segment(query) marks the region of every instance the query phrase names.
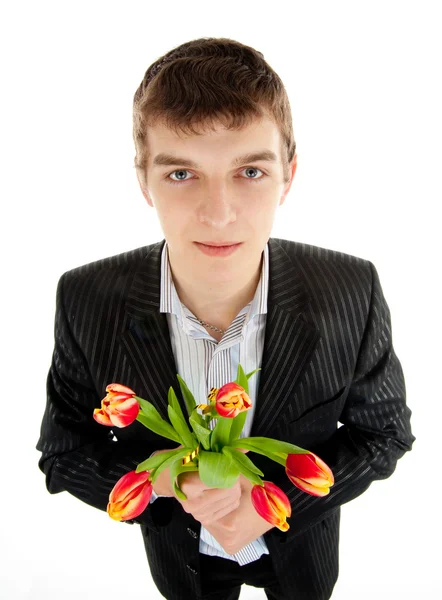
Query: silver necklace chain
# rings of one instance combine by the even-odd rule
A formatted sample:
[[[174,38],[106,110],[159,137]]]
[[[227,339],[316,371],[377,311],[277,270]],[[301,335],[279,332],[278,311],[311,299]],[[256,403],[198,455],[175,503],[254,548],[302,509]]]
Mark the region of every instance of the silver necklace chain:
[[[204,326],[209,327],[209,328],[221,333],[225,333],[225,330],[222,330],[201,320],[198,318],[197,318],[200,323]]]

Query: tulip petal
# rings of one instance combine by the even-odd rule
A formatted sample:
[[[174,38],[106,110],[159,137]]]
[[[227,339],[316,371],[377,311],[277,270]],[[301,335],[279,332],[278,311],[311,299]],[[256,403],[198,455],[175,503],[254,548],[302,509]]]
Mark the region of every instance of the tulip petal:
[[[114,425],[121,428],[130,425],[137,418],[140,408],[138,401],[132,397],[123,402],[119,402],[109,407],[106,412],[108,413],[110,419]]]
[[[149,503],[152,492],[152,483],[149,478],[150,473],[147,470],[139,473],[132,471],[127,473],[116,483],[109,496],[109,502],[107,508],[108,515],[115,520],[126,520],[134,518],[143,512]]]
[[[102,409],[98,409],[94,409],[93,416],[94,419],[99,423],[103,425],[110,426],[114,425],[107,415]]]
[[[225,396],[229,396],[233,393],[236,394],[240,393],[245,392],[244,388],[241,386],[233,382],[230,382],[225,384],[220,388],[219,389],[215,399],[219,400],[221,399]]]
[[[316,455],[314,455],[317,466],[321,469],[327,479],[331,482],[330,485],[334,485],[334,476],[332,471],[328,465],[319,457]]]
[[[124,502],[110,503],[108,505],[108,515],[115,520],[121,521],[122,520],[130,520],[140,515],[145,510],[149,503],[152,493],[152,486],[144,486],[137,495],[129,500],[125,500]]]
[[[106,388],[106,392],[117,392],[133,396],[137,394],[131,389],[125,386],[118,383],[110,383]]]
[[[127,473],[118,480],[111,492],[109,496],[110,501],[114,502],[127,495],[139,486],[147,482],[149,478],[150,472],[148,471],[143,471],[138,473],[134,470]]]
[[[332,471],[325,462],[316,455],[312,453],[307,454],[289,454],[286,463],[286,468],[295,476],[301,479],[312,482],[313,480],[320,481],[329,481],[331,486],[334,482],[334,477]]]
[[[229,418],[234,418],[241,412],[248,410],[251,406],[251,401],[248,395],[245,391],[243,387],[233,382],[230,382],[220,387],[216,395],[216,410],[221,416]]]
[[[334,477],[332,472],[326,463],[316,455],[312,453],[306,454],[289,454],[286,461],[286,473],[291,482],[300,489],[314,496],[324,496],[330,493],[330,488],[334,483]]]
[[[311,495],[320,497],[328,495],[330,492],[330,488],[329,484],[320,486],[321,485],[313,485],[306,482],[305,481],[292,476],[289,476],[290,481],[297,487],[302,490]]]
[[[291,516],[291,505],[289,500],[287,496],[284,491],[272,482],[268,481],[264,481],[267,494],[270,498],[270,500],[279,511],[284,511],[287,516]]]
[[[239,413],[239,409],[237,409],[233,407],[229,404],[227,403],[217,402],[216,409],[219,415],[225,417],[230,418],[234,418]]]
[[[287,496],[280,488],[271,482],[264,481],[264,486],[256,485],[252,488],[251,497],[252,503],[255,509],[261,517],[282,531],[286,531],[290,528],[285,519],[291,515],[291,506]]]

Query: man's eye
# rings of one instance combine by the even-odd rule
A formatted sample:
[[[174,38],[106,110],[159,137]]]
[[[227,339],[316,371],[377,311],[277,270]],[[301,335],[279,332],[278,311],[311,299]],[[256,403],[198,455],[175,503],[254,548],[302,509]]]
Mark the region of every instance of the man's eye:
[[[182,169],[179,170],[176,170],[171,173],[167,175],[168,182],[171,183],[179,183],[182,181],[186,181],[189,179],[181,178],[181,175],[188,173],[189,173],[189,171]],[[172,180],[169,179],[171,175],[178,174],[176,173],[180,174],[180,178],[177,180],[174,179]]]
[[[262,180],[266,175],[264,172],[259,169],[255,167],[247,167],[242,171],[259,171],[264,176],[260,177],[256,177],[256,176],[252,178],[246,177],[246,179],[248,179],[251,181],[255,181],[257,182]]]
[[[183,182],[189,181],[189,178],[186,178],[185,175],[187,173],[191,173],[187,170],[183,169],[179,169],[172,172],[167,175],[167,179],[168,183],[175,184],[179,184]],[[243,179],[248,179],[249,181],[256,182],[261,181],[266,176],[264,172],[259,169],[255,167],[247,167],[243,169],[242,168],[242,172],[246,171],[251,172],[258,171],[263,175],[260,177],[243,177]],[[179,175],[178,179],[170,178],[178,173]]]

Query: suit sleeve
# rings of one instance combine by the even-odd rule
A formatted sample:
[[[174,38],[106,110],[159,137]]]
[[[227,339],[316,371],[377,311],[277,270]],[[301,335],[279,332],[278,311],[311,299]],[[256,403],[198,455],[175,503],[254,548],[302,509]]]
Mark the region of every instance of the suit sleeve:
[[[294,487],[284,472],[275,482],[285,491],[291,503],[292,515],[288,520],[292,534],[298,533],[329,515],[341,505],[354,499],[366,490],[373,481],[387,478],[394,472],[398,459],[411,449],[415,438],[411,431],[410,418],[411,412],[406,403],[406,392],[402,368],[393,348],[390,316],[390,312],[384,297],[376,268],[370,263],[372,278],[371,300],[366,325],[349,391],[343,411],[339,420],[342,424],[328,441],[315,447],[308,448],[326,462],[334,473],[335,482],[326,497],[314,497]]]
[[[46,476],[46,487],[51,494],[66,491],[88,504],[103,511],[107,508],[109,494],[120,477],[132,470],[156,448],[139,447],[127,442],[113,441],[113,434],[110,429],[95,422],[93,418],[93,409],[101,406],[101,400],[94,386],[84,354],[74,338],[68,322],[64,305],[63,287],[66,273],[60,279],[57,289],[55,324],[55,342],[52,361],[47,380],[47,402],[41,426],[40,436],[36,448],[42,453],[39,462],[39,467]],[[135,521],[155,527],[147,508]]]

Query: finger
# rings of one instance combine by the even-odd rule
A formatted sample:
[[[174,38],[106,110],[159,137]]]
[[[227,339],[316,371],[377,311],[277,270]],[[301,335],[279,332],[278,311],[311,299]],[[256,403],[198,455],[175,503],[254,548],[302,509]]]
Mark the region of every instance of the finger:
[[[236,508],[239,504],[241,496],[241,490],[238,495],[225,497],[218,499],[208,499],[208,496],[196,499],[193,501],[182,502],[184,508],[186,512],[190,512],[196,518],[201,521],[204,519],[212,520],[214,514],[219,513],[227,514]]]
[[[224,488],[210,489],[203,491],[201,498],[208,501],[209,503],[214,505],[220,502],[226,504],[232,501],[236,501],[241,495],[241,483],[238,477],[238,479],[233,486],[229,488]]]
[[[222,519],[234,511],[239,507],[240,501],[229,505],[219,509],[220,510],[215,510],[212,508],[208,514],[201,515],[199,520],[203,524],[212,524]]]
[[[238,501],[230,504],[230,505],[216,511],[213,511],[212,516],[211,514],[212,521],[217,521],[221,519],[237,509],[238,508],[240,504],[240,500],[238,498]]]

